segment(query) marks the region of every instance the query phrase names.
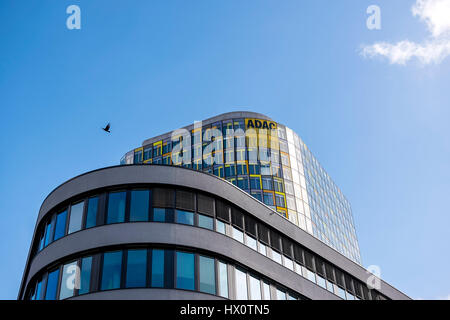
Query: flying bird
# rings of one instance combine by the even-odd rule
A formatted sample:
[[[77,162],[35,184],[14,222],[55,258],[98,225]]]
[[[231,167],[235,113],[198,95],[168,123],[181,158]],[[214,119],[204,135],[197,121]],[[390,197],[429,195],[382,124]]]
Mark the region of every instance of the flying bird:
[[[104,130],[106,132],[110,133],[110,123],[108,123],[105,128],[102,128],[102,130]]]

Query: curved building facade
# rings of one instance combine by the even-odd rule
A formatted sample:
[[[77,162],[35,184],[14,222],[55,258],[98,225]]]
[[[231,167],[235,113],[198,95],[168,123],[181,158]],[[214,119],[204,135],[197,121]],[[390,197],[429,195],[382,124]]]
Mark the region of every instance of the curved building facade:
[[[18,297],[31,300],[94,299],[261,299],[289,300],[320,299],[373,300],[396,299],[409,299],[405,295],[380,279],[377,289],[368,288],[371,275],[362,267],[305,231],[244,190],[215,175],[177,166],[140,164],[104,168],[80,175],[62,184],[49,194],[41,206]]]

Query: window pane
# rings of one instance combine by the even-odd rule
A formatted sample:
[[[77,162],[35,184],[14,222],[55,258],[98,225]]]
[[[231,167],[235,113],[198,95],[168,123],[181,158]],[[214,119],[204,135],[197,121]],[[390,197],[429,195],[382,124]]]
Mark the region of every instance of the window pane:
[[[281,254],[280,254],[274,250],[272,250],[272,259],[276,262],[280,264],[282,264]]]
[[[236,268],[235,269],[236,289],[236,299],[239,300],[246,300],[248,299],[247,288],[247,284],[246,273],[243,272]]]
[[[226,232],[225,223],[222,222],[216,219],[216,231],[220,233],[225,234]]]
[[[153,211],[153,221],[156,222],[165,222],[165,209],[163,208],[154,208]]]
[[[103,266],[102,273],[101,290],[105,290],[114,289],[120,288],[121,273],[122,251],[118,251],[116,252],[110,252],[104,253]]]
[[[200,291],[212,294],[216,294],[215,285],[215,266],[214,259],[201,256],[199,258],[200,286]]]
[[[243,243],[243,232],[233,227],[232,230],[233,231],[233,235],[232,235],[234,239],[242,243]]]
[[[65,235],[66,223],[67,214],[67,210],[65,210],[57,215],[56,221],[56,225],[55,230],[54,240],[56,240],[64,236]]]
[[[91,273],[92,261],[92,257],[87,257],[82,259],[81,268],[81,274],[80,285],[79,294],[83,294],[91,292],[90,291],[90,285]]]
[[[176,252],[177,265],[176,266],[176,287],[180,289],[195,290],[194,271],[194,254],[182,252]]]
[[[45,238],[44,247],[51,243],[51,239],[53,231],[53,224],[51,220],[47,225],[46,228],[45,234]]]
[[[276,291],[277,296],[277,300],[286,300],[286,293],[282,291],[277,288]]]
[[[63,271],[60,289],[59,298],[60,300],[63,299],[71,297],[74,295],[74,290],[78,281],[79,275],[77,272],[78,269],[76,260],[74,262],[67,264],[63,266]]]
[[[70,217],[69,225],[68,234],[81,230],[82,224],[83,213],[84,205],[84,201],[79,203],[71,206]]]
[[[109,194],[108,205],[107,220],[107,224],[124,222],[125,214],[126,192],[114,192],[116,193],[111,193]]]
[[[261,300],[261,289],[260,280],[252,276],[250,276],[250,290],[251,300]]]
[[[206,216],[198,214],[198,226],[201,227],[206,228],[208,229],[213,230],[213,218]]]
[[[36,290],[34,297],[34,300],[41,300],[41,296],[42,284],[42,279],[41,279],[38,284]]]
[[[45,296],[45,300],[56,300],[57,289],[58,285],[59,273],[59,269],[56,270],[48,274],[47,285]]]
[[[154,249],[152,251],[152,271],[151,286],[154,287],[164,287],[164,250],[160,250]]]
[[[176,213],[176,222],[179,223],[183,224],[192,225],[194,224],[194,216],[193,212],[192,212],[177,210]]]
[[[98,207],[98,197],[93,197],[88,200],[88,204],[86,220],[86,228],[90,228],[96,226],[97,213]]]
[[[264,282],[263,281],[263,286],[264,300],[269,300],[271,299],[270,292],[270,285],[268,283]]]
[[[148,221],[149,198],[149,190],[134,190],[131,191],[130,214],[130,221]]]
[[[220,262],[219,263],[219,291],[220,296],[227,298],[228,298],[228,281],[227,264]]]
[[[246,235],[246,245],[250,247],[251,248],[256,251],[257,249],[257,243],[256,239],[253,239],[255,238],[248,236],[250,235]]]
[[[128,250],[127,262],[126,279],[126,287],[130,288],[131,287],[146,287],[147,254],[147,250],[143,250]]]
[[[260,253],[266,256],[267,254],[266,247],[263,243],[259,242],[259,250],[258,248],[259,253]]]

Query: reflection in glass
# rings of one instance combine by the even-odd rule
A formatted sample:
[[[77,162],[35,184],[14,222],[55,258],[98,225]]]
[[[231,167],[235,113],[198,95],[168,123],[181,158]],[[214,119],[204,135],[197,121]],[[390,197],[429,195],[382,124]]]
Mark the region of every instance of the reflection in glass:
[[[215,266],[214,259],[205,257],[203,256],[199,256],[199,260],[200,286],[200,291],[212,294],[215,294]]]
[[[130,221],[134,222],[135,221],[148,221],[149,199],[149,190],[131,190],[130,211]]]
[[[81,230],[82,226],[83,211],[84,207],[84,201],[79,203],[71,206],[70,215],[70,219],[69,223],[68,234]]]
[[[120,288],[121,274],[122,251],[117,251],[115,252],[108,252],[104,254],[103,260],[103,264],[101,280],[101,290],[105,290],[114,289]]]
[[[152,267],[151,286],[154,287],[164,287],[164,250],[153,249],[152,252]]]
[[[141,250],[128,250],[127,257],[126,282],[126,288],[139,287],[145,287],[146,285],[147,256],[147,252],[146,248]]]
[[[195,289],[194,270],[194,254],[190,253],[180,252],[176,252],[176,287],[180,289],[193,290]]]
[[[107,217],[107,224],[124,222],[125,215],[126,193],[127,192],[115,192],[109,194],[108,204]]]

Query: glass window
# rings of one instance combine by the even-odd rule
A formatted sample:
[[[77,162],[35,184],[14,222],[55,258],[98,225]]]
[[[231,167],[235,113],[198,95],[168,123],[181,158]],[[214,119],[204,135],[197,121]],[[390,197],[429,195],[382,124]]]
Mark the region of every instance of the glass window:
[[[252,190],[260,190],[261,188],[260,178],[258,177],[250,177],[250,186]]]
[[[130,213],[130,221],[134,222],[135,221],[148,221],[149,199],[149,190],[131,190]]]
[[[70,215],[68,234],[81,230],[82,226],[82,222],[84,205],[84,201],[77,204],[71,206]]]
[[[86,257],[82,259],[81,264],[81,271],[80,288],[78,293],[81,295],[82,294],[89,293],[90,291],[91,267],[92,269],[92,257]]]
[[[277,300],[286,300],[286,293],[283,291],[277,288],[276,291]]]
[[[117,251],[115,252],[110,252],[104,253],[103,260],[103,264],[101,280],[101,290],[105,290],[114,289],[120,288],[121,277],[121,273],[122,251]]]
[[[107,219],[107,224],[124,222],[125,215],[126,193],[127,192],[115,192],[109,194],[108,204]]]
[[[258,243],[259,245],[258,252],[266,256],[267,256],[267,251],[266,247],[263,243],[259,242]]]
[[[264,192],[263,195],[263,199],[265,204],[269,206],[273,206],[274,204],[274,198],[272,193],[268,193]]]
[[[237,185],[240,189],[247,190],[249,189],[249,186],[247,177],[239,177],[237,180]]]
[[[147,249],[142,249],[140,250],[128,250],[127,257],[126,282],[126,288],[139,287],[145,287],[146,285],[147,256]]]
[[[200,284],[200,291],[212,294],[216,294],[215,283],[215,266],[214,259],[201,256],[199,256],[199,262]]]
[[[318,275],[316,275],[317,277],[317,284],[322,287],[326,289],[326,283],[324,278]]]
[[[42,281],[42,279],[38,282],[35,293],[33,297],[33,300],[41,300]]]
[[[276,205],[279,207],[283,207],[284,209],[285,205],[285,200],[284,195],[277,194],[275,195]]]
[[[225,223],[221,221],[216,219],[216,231],[223,234],[226,234],[226,230]]]
[[[90,228],[96,226],[97,213],[98,209],[98,197],[91,197],[93,198],[89,198],[88,203],[86,218],[86,228]]]
[[[67,210],[65,210],[57,215],[56,220],[55,232],[54,236],[54,240],[56,240],[64,236],[65,235],[66,223],[67,214]]]
[[[262,201],[262,196],[260,192],[251,192],[251,195],[255,198],[260,201]]]
[[[250,275],[249,277],[250,279],[250,296],[251,300],[261,300],[261,284],[260,280]]]
[[[264,282],[263,281],[263,286],[264,300],[269,300],[271,299],[270,290],[270,285],[268,283]]]
[[[195,290],[194,267],[194,254],[190,253],[180,252],[176,252],[176,287],[180,289]]]
[[[63,271],[60,289],[59,298],[60,300],[71,297],[74,295],[74,289],[78,286],[79,276],[78,270],[77,261],[74,261],[74,262],[67,264],[63,266]]]
[[[235,273],[236,295],[236,299],[239,300],[248,300],[247,285],[246,273],[236,268],[235,269]]]
[[[281,254],[274,250],[272,250],[272,259],[276,262],[280,264],[282,264],[282,261]]]
[[[252,237],[246,234],[246,245],[253,249],[253,250],[257,251],[258,247],[257,249],[257,243],[256,239],[255,239]]]
[[[264,190],[273,190],[272,181],[273,180],[269,177],[263,177],[262,180],[262,185]]]
[[[154,208],[153,211],[153,221],[156,222],[165,222],[165,209],[163,208]]]
[[[284,266],[293,271],[294,269],[293,261],[289,258],[287,256],[283,256],[284,262]]]
[[[154,287],[164,287],[164,250],[153,249],[152,252],[152,269],[151,286]]]
[[[58,285],[59,273],[59,269],[56,270],[48,274],[46,291],[45,296],[45,300],[56,300],[57,289]]]
[[[204,215],[198,214],[198,226],[204,228],[212,230],[214,229],[214,222],[213,218]]]
[[[194,214],[193,212],[178,210],[176,212],[176,222],[181,224],[194,225]]]
[[[47,224],[45,234],[44,248],[45,247],[50,243],[51,243],[51,239],[53,231],[53,222],[52,220]]]
[[[243,233],[243,232],[234,227],[232,227],[232,237],[236,240],[242,243],[244,242]]]
[[[218,265],[219,273],[219,295],[223,297],[228,298],[228,281],[227,264],[220,262],[218,262],[219,266]]]

